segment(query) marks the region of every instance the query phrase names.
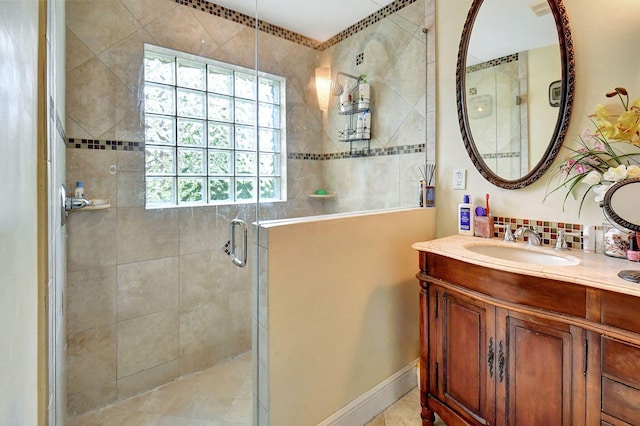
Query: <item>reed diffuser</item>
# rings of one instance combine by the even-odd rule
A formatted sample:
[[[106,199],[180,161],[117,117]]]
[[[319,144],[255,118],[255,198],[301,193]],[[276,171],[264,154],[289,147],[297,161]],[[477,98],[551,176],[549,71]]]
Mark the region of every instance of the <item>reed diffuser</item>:
[[[424,169],[418,167],[419,170],[422,176],[420,191],[421,196],[420,201],[420,206],[429,207],[435,207],[435,190],[434,181],[436,168],[436,164],[425,164]]]

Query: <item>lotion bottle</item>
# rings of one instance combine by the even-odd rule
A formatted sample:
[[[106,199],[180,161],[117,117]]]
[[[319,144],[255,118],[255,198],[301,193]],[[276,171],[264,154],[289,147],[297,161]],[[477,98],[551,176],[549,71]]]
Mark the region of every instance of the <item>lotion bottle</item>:
[[[463,235],[467,235],[474,236],[474,206],[470,202],[470,195],[464,195],[462,203],[458,205],[458,233]]]

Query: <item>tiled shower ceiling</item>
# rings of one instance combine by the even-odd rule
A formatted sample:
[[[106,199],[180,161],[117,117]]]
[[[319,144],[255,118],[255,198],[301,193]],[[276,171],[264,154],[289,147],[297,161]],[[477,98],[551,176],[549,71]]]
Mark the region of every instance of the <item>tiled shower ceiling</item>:
[[[391,3],[394,0],[320,0],[213,0],[212,3],[252,16],[257,13],[259,19],[306,36],[318,41],[325,41],[350,26]]]

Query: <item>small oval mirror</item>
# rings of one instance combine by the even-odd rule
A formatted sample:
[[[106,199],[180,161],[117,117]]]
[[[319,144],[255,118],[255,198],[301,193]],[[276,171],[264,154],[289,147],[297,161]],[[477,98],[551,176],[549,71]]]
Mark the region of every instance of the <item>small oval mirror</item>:
[[[635,178],[622,181],[615,184],[606,192],[602,206],[606,217],[612,222],[631,231],[640,232],[640,207],[638,203],[640,199],[640,178]]]

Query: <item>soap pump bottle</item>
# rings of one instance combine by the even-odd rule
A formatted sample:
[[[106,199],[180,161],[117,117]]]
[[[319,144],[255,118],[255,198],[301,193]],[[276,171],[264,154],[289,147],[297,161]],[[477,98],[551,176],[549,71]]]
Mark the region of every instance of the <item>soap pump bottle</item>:
[[[463,235],[467,235],[474,236],[474,206],[470,202],[470,195],[464,195],[462,203],[458,205],[458,233]]]

